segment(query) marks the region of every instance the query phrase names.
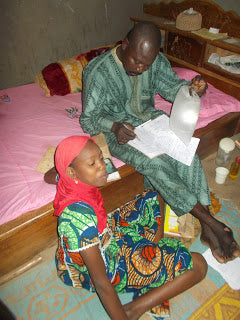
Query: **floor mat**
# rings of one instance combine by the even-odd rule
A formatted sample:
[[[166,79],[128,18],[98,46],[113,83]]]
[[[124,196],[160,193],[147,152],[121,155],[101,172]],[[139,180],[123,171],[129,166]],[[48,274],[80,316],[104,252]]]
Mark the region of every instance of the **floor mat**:
[[[236,320],[240,319],[240,291],[235,291],[230,288],[228,284],[225,284],[222,288],[217,291],[210,299],[195,312],[188,320],[219,320],[221,319]]]

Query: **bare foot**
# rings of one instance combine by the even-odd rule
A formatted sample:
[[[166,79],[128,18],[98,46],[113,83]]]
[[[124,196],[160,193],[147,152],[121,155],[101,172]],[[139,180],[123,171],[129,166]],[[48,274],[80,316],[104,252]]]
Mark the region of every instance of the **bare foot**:
[[[201,232],[200,239],[203,244],[207,246],[211,249],[212,253],[216,260],[220,263],[225,263],[225,260],[223,256],[222,257],[222,252],[220,248],[219,242],[218,240],[212,231],[210,227],[209,228],[206,224],[202,224],[202,228]]]
[[[240,255],[240,249],[236,241],[234,240],[232,230],[228,227],[216,219],[216,225],[213,231],[206,223],[201,223],[202,229],[201,237],[200,238],[203,243],[210,247],[213,255],[219,263],[225,263],[234,259]]]

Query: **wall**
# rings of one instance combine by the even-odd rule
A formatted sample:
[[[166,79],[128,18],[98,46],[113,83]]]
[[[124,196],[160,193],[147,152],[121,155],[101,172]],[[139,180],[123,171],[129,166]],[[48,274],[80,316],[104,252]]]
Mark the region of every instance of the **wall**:
[[[36,74],[45,66],[60,59],[67,58],[101,45],[112,43],[122,38],[126,33],[132,24],[128,16],[135,15],[142,13],[142,7],[144,2],[152,2],[155,0],[88,0],[0,0],[0,8],[1,12],[0,29],[1,48],[0,53],[0,87],[1,89],[33,82]],[[226,10],[234,10],[240,14],[240,0],[214,0]]]
[[[122,39],[132,25],[129,16],[142,13],[143,0],[92,0],[88,1],[84,0],[0,0],[0,7],[1,12],[0,29],[1,48],[0,53],[0,87],[1,89],[33,82],[35,74],[49,63],[57,61],[58,59],[67,58],[101,45],[106,44],[113,43],[118,40]]]
[[[240,14],[240,1],[238,0],[215,0],[215,2],[225,10],[228,11],[235,11],[239,16]]]

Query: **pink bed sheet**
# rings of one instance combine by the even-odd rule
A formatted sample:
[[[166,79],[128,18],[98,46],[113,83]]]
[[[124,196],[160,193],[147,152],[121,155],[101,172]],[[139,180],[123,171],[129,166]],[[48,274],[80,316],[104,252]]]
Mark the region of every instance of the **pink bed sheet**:
[[[78,118],[70,119],[67,115],[65,108],[69,109],[75,107],[81,110],[81,93],[71,94],[64,96],[53,96],[49,98],[45,97],[44,92],[36,83],[26,85],[7,89],[0,91],[0,96],[7,95],[10,100],[6,99],[0,99],[0,152],[1,156],[0,171],[0,199],[1,203],[0,214],[0,225],[5,223],[18,217],[24,213],[38,208],[48,203],[54,199],[56,189],[54,185],[48,185],[43,180],[43,175],[35,170],[40,160],[49,146],[56,146],[63,139],[68,136],[84,134],[79,124]],[[206,97],[202,98],[201,110],[197,128],[203,127],[212,121],[224,115],[229,112],[240,111],[240,102],[232,97],[225,94],[210,85]],[[155,100],[157,109],[162,109],[170,114],[171,104],[157,95]],[[188,80],[192,79],[195,73],[184,73],[182,77]],[[124,164],[120,160],[113,158],[114,164],[118,167]],[[181,78],[182,69],[175,68]]]
[[[233,97],[224,93],[208,83],[208,88],[206,94],[201,99],[201,107],[197,124],[196,129],[204,127],[213,121],[223,116],[228,113],[233,112],[240,112],[240,101]],[[163,99],[160,95],[156,95],[155,100],[155,104],[156,108],[164,111],[170,115],[172,105],[171,103]],[[193,79],[198,73],[192,70],[187,69],[178,67],[174,67],[173,70],[177,73],[179,77],[185,79],[189,81]]]
[[[43,174],[36,171],[37,165],[49,146],[57,146],[60,141],[69,136],[74,135],[85,135],[80,127],[78,118],[70,119],[67,115],[65,108],[69,108],[75,107],[81,110],[81,93],[71,94],[64,96],[53,96],[49,98],[45,97],[44,92],[37,84],[30,84],[0,91],[0,96],[7,95],[11,101],[0,101],[0,152],[1,156],[0,171],[0,199],[1,203],[0,214],[0,225],[10,221],[28,211],[36,209],[48,203],[54,199],[56,190],[55,186],[46,184],[43,180]],[[123,164],[123,162],[114,158],[113,161],[117,168]]]

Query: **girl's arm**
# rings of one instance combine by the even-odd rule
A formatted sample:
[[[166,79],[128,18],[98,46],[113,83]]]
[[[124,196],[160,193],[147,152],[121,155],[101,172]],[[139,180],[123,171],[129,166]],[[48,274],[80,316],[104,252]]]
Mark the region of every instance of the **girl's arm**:
[[[53,167],[44,174],[44,181],[49,184],[56,184],[56,180],[57,172],[55,168],[56,167]]]
[[[113,286],[107,276],[106,272],[106,268],[99,249],[98,246],[94,246],[80,252],[80,253],[89,272],[92,281],[94,285],[98,295],[106,311],[111,319],[113,320],[117,319],[120,320],[128,319],[123,307],[115,290]]]

